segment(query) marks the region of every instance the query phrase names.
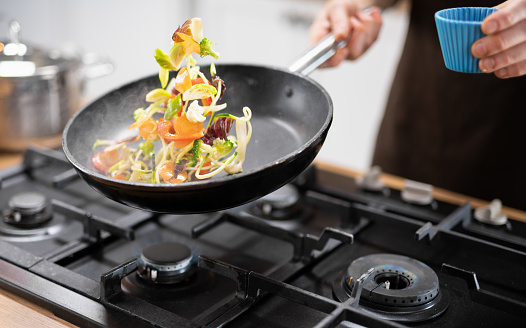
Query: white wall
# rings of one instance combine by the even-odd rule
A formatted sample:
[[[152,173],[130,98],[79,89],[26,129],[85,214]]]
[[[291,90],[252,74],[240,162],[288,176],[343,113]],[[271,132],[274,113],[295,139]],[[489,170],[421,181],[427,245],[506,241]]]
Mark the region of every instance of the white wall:
[[[124,1],[108,0],[73,1],[63,0],[0,0],[0,38],[5,40],[7,36],[7,24],[10,19],[16,18],[22,26],[22,41],[48,48],[56,48],[73,43],[87,52],[93,52],[108,56],[114,64],[114,72],[108,76],[89,81],[86,88],[87,98],[96,97],[118,86],[138,78],[155,73],[158,67],[153,58],[153,51],[157,48],[168,50],[170,46],[170,37],[176,27],[189,18],[198,16],[203,18],[205,36],[217,43],[221,63],[248,63],[287,67],[309,47],[308,28],[312,19],[324,3],[314,0],[182,0],[178,1],[160,0],[147,1],[133,0]],[[327,89],[333,100],[335,109],[334,120],[328,137],[318,159],[353,169],[365,170],[369,165],[377,128],[405,35],[407,17],[405,10],[389,10],[384,13],[384,27],[377,43],[358,61],[344,64],[340,68],[317,70],[310,76]]]

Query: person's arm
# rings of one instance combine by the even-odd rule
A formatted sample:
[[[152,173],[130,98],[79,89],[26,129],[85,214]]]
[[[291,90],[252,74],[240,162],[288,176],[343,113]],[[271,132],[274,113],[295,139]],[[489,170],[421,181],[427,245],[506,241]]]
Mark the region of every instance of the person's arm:
[[[382,18],[380,8],[385,8],[396,2],[396,0],[328,0],[318,14],[310,28],[310,39],[313,44],[317,42],[332,31],[337,41],[347,40],[347,47],[337,50],[334,56],[328,60],[324,66],[336,66],[346,59],[352,60],[361,56],[377,39],[382,23]],[[362,11],[367,8],[371,9],[367,13]]]
[[[487,36],[482,38],[474,43],[472,47],[472,52],[475,57],[480,58],[479,66],[482,71],[488,73],[493,73],[500,78],[508,78],[526,75],[526,0],[509,0],[496,7],[500,9],[489,16],[482,23],[482,30]]]

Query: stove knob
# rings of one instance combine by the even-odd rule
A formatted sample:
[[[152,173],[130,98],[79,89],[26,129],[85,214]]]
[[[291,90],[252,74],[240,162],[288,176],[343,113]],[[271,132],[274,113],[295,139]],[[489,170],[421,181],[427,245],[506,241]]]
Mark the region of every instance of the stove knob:
[[[495,199],[491,202],[485,207],[479,208],[475,210],[474,215],[475,219],[483,223],[494,225],[505,225],[508,221],[507,215],[501,212],[502,207],[502,203],[499,199]]]
[[[433,186],[428,184],[423,183],[410,180],[405,180],[405,185],[402,191],[401,196],[404,201],[410,203],[421,205],[428,205],[432,203],[433,199]]]
[[[378,166],[374,166],[368,170],[364,175],[356,180],[357,185],[361,188],[365,190],[372,191],[380,191],[384,188],[385,184],[381,181],[380,176],[383,170]]]

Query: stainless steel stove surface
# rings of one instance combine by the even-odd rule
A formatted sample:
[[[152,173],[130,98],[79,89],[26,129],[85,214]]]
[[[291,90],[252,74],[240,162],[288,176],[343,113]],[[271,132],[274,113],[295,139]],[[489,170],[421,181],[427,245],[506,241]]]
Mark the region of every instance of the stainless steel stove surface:
[[[526,309],[526,223],[503,219],[496,206],[475,214],[469,203],[459,206],[425,198],[425,186],[414,184],[402,192],[372,183],[366,191],[351,178],[311,167],[292,183],[257,201],[226,211],[195,215],[153,214],[121,205],[102,196],[80,180],[60,151],[29,149],[22,164],[0,171],[0,207],[3,215],[0,225],[0,287],[46,307],[59,317],[82,327],[387,327],[499,327],[524,325]],[[488,217],[499,217],[494,223]]]

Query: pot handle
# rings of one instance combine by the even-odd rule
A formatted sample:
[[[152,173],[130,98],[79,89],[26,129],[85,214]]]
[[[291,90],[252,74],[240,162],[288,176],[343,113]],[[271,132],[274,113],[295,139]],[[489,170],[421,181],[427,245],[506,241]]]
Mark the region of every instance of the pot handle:
[[[87,53],[82,56],[83,70],[84,77],[88,79],[92,79],[108,75],[113,72],[113,65],[109,58],[106,57],[97,53]]]
[[[337,49],[341,48],[346,46],[347,42],[345,41],[336,41],[334,35],[330,33],[320,41],[309,49],[298,58],[293,64],[289,66],[289,71],[303,74],[304,75],[308,75],[331,57],[333,56]]]

